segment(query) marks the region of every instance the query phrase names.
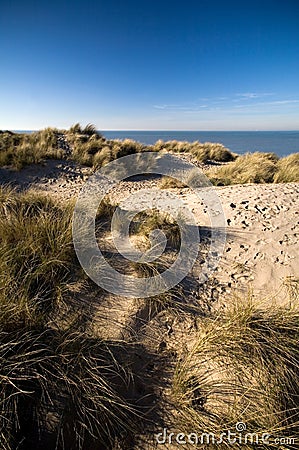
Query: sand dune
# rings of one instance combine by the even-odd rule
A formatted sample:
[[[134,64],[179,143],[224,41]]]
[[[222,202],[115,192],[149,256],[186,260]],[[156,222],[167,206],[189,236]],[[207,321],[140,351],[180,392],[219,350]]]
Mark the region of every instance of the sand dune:
[[[227,226],[226,246],[219,265],[211,277],[217,285],[215,298],[219,290],[226,297],[232,293],[235,289],[245,291],[252,289],[255,295],[260,298],[272,295],[281,302],[286,298],[286,292],[296,288],[296,281],[299,277],[298,268],[298,251],[299,217],[298,201],[299,183],[287,183],[285,184],[250,184],[219,187],[214,188],[221,201]],[[18,172],[6,169],[1,169],[0,177],[2,185],[9,183],[20,189],[32,188],[43,191],[63,199],[76,198],[81,189],[91,172],[89,168],[80,166],[73,162],[48,160],[43,166],[29,166]],[[169,189],[178,196],[194,214],[199,227],[206,227],[210,225],[210,219],[208,211],[198,200],[197,196],[188,188]],[[138,190],[157,187],[158,179],[142,179],[134,181],[122,181],[111,194],[112,201],[119,202]],[[143,205],[146,207],[146,197]]]

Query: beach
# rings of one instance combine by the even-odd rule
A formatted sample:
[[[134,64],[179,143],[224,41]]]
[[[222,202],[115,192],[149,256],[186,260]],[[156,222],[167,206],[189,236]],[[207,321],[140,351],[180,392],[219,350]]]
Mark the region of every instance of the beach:
[[[253,291],[255,296],[261,300],[269,298],[282,302],[287,298],[287,291],[299,277],[297,260],[298,254],[299,217],[298,206],[299,182],[275,184],[248,184],[229,186],[215,186],[214,189],[222,204],[226,223],[226,244],[218,266],[212,277],[220,284],[217,289],[228,296],[241,289],[243,293]],[[27,166],[21,172],[0,168],[1,183],[8,183],[19,189],[30,189],[50,195],[61,200],[76,199],[80,191],[92,173],[90,168],[81,166],[71,161],[55,161],[49,160],[43,165]],[[202,227],[209,227],[211,223],[209,214],[200,204],[196,195],[189,188],[170,188],[195,215],[198,225]],[[152,179],[137,181],[124,181],[111,192],[110,197],[115,204],[141,189],[158,188],[159,180]]]

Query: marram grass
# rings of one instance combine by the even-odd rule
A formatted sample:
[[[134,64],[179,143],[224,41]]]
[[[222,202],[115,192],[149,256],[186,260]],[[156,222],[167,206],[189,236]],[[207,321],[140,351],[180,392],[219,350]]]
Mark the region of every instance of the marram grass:
[[[8,188],[0,188],[0,195],[0,428],[1,449],[6,450],[39,448],[60,449],[112,448],[116,437],[130,434],[136,413],[128,401],[123,398],[119,390],[125,391],[129,375],[118,361],[119,346],[93,337],[87,329],[85,320],[87,305],[81,305],[80,300],[72,299],[72,303],[67,302],[67,283],[82,278],[82,271],[76,259],[72,243],[71,224],[73,205],[60,203],[35,192],[18,193]],[[98,220],[108,215],[110,209],[107,205],[98,211]],[[84,308],[80,317],[80,309]]]
[[[247,432],[256,433],[261,437],[263,432],[272,436],[271,446],[260,443],[259,448],[275,448],[273,438],[283,436],[298,438],[299,424],[299,411],[298,407],[299,383],[298,375],[299,363],[299,308],[286,308],[272,307],[268,310],[260,309],[251,302],[238,299],[238,302],[230,306],[216,318],[207,318],[200,320],[198,332],[188,352],[177,364],[172,386],[173,403],[176,410],[176,428],[185,433],[212,433],[219,438],[220,434],[229,430],[236,432],[235,424],[241,422],[246,424]],[[237,443],[235,447],[248,449],[252,446]],[[227,443],[216,444],[213,448],[226,448]]]
[[[296,153],[280,159],[273,153],[254,152],[239,156],[236,160],[215,170],[208,171],[207,175],[215,185],[245,184],[246,183],[274,183],[299,182],[299,154]]]

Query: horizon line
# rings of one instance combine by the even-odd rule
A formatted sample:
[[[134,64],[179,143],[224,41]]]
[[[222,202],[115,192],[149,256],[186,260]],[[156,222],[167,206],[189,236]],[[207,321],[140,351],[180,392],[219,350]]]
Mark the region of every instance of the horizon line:
[[[240,130],[233,129],[229,130],[213,129],[205,130],[207,129],[201,129],[199,130],[195,129],[189,130],[191,129],[104,129],[101,131],[155,131],[176,132],[265,132],[280,131],[278,132],[285,131],[294,131],[299,132],[299,129],[279,129],[275,130],[267,129],[260,129],[248,130],[244,129]],[[100,131],[102,130],[97,130]]]
[[[191,129],[193,130],[187,129],[124,129],[117,128],[113,129],[98,129],[95,131],[102,132],[115,132],[113,131],[120,132],[299,132],[299,129],[262,129],[248,130],[244,129],[240,130],[233,129],[229,130],[213,129],[205,130],[207,129]],[[47,126],[39,128],[31,129],[15,129],[17,128],[10,129],[6,128],[1,130],[3,131],[7,130],[8,131],[16,132],[21,131],[39,131],[49,127]],[[66,129],[65,127],[57,127],[51,126],[48,128]]]

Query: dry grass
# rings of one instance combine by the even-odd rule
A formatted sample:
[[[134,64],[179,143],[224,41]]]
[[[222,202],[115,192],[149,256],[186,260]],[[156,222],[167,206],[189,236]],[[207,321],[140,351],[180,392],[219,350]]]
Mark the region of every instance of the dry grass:
[[[277,171],[274,176],[273,180],[275,183],[290,182],[299,182],[299,153],[295,153],[281,159],[277,163]]]
[[[246,183],[266,183],[273,182],[273,178],[277,170],[277,165],[278,157],[272,153],[264,153],[256,152],[240,156],[234,161],[226,165],[221,167],[215,172],[208,172],[207,174],[213,183],[217,185],[243,184]]]
[[[296,302],[299,297],[299,278],[295,276],[286,276],[283,282],[283,286],[285,287],[287,291],[287,295],[291,302]]]
[[[164,234],[167,241],[166,248],[172,249],[172,250],[180,248],[181,238],[180,229],[178,224],[174,218],[167,214],[163,214],[157,211],[146,211],[138,214],[135,218],[134,222],[131,227],[133,232],[138,235],[144,235],[148,240],[151,234],[154,230],[161,230]]]
[[[110,142],[112,145],[112,149],[113,159],[115,159],[134,154],[139,153],[146,150],[147,148],[141,144],[133,140],[129,139],[125,139],[121,141],[115,140]]]
[[[276,183],[299,182],[299,154],[296,153],[280,159],[273,153],[267,153],[255,152],[240,156],[234,161],[226,165],[219,168],[215,171],[210,170],[207,174],[213,183],[217,185],[244,184],[245,183]]]
[[[67,133],[67,138],[71,145],[73,150],[71,158],[80,164],[90,166],[92,166],[95,157],[105,146],[105,140],[100,134],[96,133],[91,134],[89,133],[84,133],[84,128],[81,132],[75,131],[75,132],[70,129]],[[77,129],[75,125],[75,130]]]
[[[2,256],[0,264],[1,282],[1,289],[0,294],[2,310],[2,314],[7,313],[6,328],[16,328],[17,324],[29,326],[47,320],[49,316],[56,308],[59,297],[59,292],[70,274],[75,260],[72,244],[71,226],[72,208],[68,205],[61,205],[44,196],[34,193],[18,194],[11,190],[1,188],[0,195],[0,249]]]
[[[175,188],[182,188],[186,187],[186,185],[178,180],[169,176],[163,176],[159,182],[158,186],[162,189]]]
[[[214,319],[205,319],[200,321],[199,330],[193,346],[177,365],[173,383],[173,394],[174,404],[177,409],[177,429],[187,433],[193,431],[199,434],[206,432],[215,434],[216,438],[228,430],[236,433],[236,422],[246,423],[248,433],[268,433],[273,436],[298,436],[299,415],[298,404],[299,384],[298,380],[299,332],[299,312],[297,307],[286,309],[276,307],[266,311],[260,310],[249,301],[243,302],[239,299],[237,303],[228,308],[224,314]],[[222,449],[226,444],[215,444],[213,448]],[[253,448],[243,443],[239,448]],[[260,448],[269,448],[269,446],[260,444]]]
[[[236,159],[236,155],[231,152],[221,144],[217,143],[212,143],[206,142],[208,143],[200,144],[192,148],[191,153],[199,162],[206,163],[209,161],[224,162],[234,161]]]
[[[26,165],[41,163],[44,159],[52,158],[50,159],[58,159],[63,157],[63,152],[57,147],[57,138],[55,129],[47,128],[44,130],[29,134],[19,134],[8,132],[2,132],[0,135],[0,166],[8,165],[13,167],[18,170],[22,169]]]
[[[177,140],[168,141],[158,140],[152,147],[153,151],[159,151],[164,150],[176,152],[181,153],[190,151],[193,146],[199,144],[198,142],[190,143],[186,141],[175,141]]]
[[[97,448],[111,448],[117,435],[130,433],[133,410],[129,403],[122,398],[119,389],[127,385],[129,376],[118,361],[114,345],[92,337],[86,327],[87,305],[73,298],[71,302],[68,293],[68,283],[83,278],[82,270],[77,262],[72,243],[71,228],[73,205],[59,203],[35,192],[17,193],[11,189],[1,188],[0,193],[0,376],[1,381],[0,422],[0,432],[1,448],[5,450],[37,448],[70,448],[74,449]],[[111,211],[106,203],[98,213],[97,220],[105,220]]]
[[[97,170],[104,166],[113,160],[112,151],[110,147],[108,146],[104,146],[103,148],[94,155],[93,162],[93,166],[95,170]]]
[[[73,148],[72,158],[80,164],[91,166],[96,170],[97,170],[111,161],[121,157],[137,153],[144,151],[148,151],[148,148],[137,142],[129,139],[121,140],[107,140],[97,133],[86,133],[85,131],[86,127],[83,129],[77,127],[78,124],[71,128],[67,133],[68,139]]]
[[[211,184],[208,178],[196,168],[184,173],[184,182],[172,177],[168,176],[163,176],[158,183],[158,187],[162,189],[173,189],[178,188],[176,189],[189,188],[200,188],[210,186]]]
[[[208,142],[204,143],[201,143],[197,141],[191,142],[169,141],[165,142],[159,139],[151,148],[155,151],[159,151],[164,150],[181,153],[189,153],[199,162],[206,163],[209,161],[227,162],[232,161],[236,159],[237,155],[233,153],[226,148],[220,143],[212,143]]]
[[[70,448],[74,449],[97,448],[111,448],[115,437],[128,432],[132,427],[132,409],[117,392],[113,383],[120,383],[126,374],[113,355],[113,346],[98,339],[91,339],[87,334],[68,330],[64,332],[50,329],[25,329],[21,331],[0,332],[1,405],[0,426],[1,448],[7,450],[18,448]]]

